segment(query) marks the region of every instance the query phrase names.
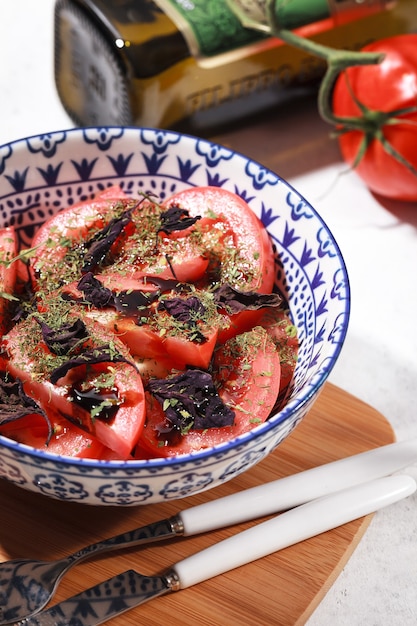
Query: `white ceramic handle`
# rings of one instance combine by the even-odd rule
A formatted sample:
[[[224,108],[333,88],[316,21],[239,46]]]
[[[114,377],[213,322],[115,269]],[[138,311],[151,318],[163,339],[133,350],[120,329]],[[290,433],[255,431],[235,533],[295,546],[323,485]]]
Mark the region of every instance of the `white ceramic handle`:
[[[397,475],[378,479],[307,503],[235,535],[177,563],[173,568],[179,577],[181,588],[186,588],[250,562],[306,539],[366,515],[395,502],[413,493],[416,489],[416,482],[411,476]]]
[[[355,485],[367,482],[393,473],[412,464],[417,461],[417,438],[413,440],[390,444],[333,462],[246,490],[187,509],[178,514],[182,521],[185,535],[192,535],[287,510],[309,501]]]

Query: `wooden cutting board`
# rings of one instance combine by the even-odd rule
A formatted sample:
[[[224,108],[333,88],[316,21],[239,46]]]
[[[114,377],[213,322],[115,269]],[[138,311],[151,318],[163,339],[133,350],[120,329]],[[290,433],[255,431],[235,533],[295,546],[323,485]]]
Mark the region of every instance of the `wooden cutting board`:
[[[132,508],[95,507],[74,503],[59,502],[28,492],[0,480],[0,559],[31,557],[45,559],[59,558],[87,544],[173,514],[182,509],[334,460],[392,442],[395,438],[391,426],[381,414],[356,398],[327,383],[310,413],[288,438],[266,459],[246,473],[215,489],[180,501]],[[367,516],[191,588],[156,599],[108,622],[115,626],[136,626],[139,622],[148,626],[193,626],[197,624],[215,626],[272,626],[303,625],[339,574],[366,530],[372,516]],[[54,601],[62,600],[102,580],[130,568],[150,575],[209,545],[256,523],[248,523],[199,536],[168,541],[147,548],[119,551],[76,566],[62,580]]]

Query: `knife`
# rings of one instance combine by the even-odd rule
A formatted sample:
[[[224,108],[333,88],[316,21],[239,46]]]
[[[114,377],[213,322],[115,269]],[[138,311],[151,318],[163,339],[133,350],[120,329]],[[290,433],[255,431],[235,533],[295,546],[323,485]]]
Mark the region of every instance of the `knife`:
[[[97,626],[116,616],[159,596],[190,587],[208,579],[261,558],[267,555],[390,505],[414,493],[417,486],[412,476],[398,475],[376,479],[303,504],[267,521],[235,535],[180,561],[159,576],[145,576],[133,570],[128,570],[31,617],[18,622],[14,626],[73,626],[78,623],[84,626]]]
[[[397,442],[382,446],[306,470],[254,487],[183,510],[175,516],[178,520],[184,536],[192,535],[251,520],[290,509],[310,501],[346,488],[387,476],[412,465],[417,461],[417,437],[407,441]]]

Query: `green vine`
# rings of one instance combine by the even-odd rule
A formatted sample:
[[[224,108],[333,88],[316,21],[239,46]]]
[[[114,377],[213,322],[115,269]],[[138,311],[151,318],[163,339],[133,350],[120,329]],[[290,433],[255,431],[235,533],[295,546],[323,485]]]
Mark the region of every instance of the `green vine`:
[[[338,117],[334,115],[331,105],[331,95],[333,87],[340,73],[349,67],[357,65],[373,65],[382,62],[384,55],[380,54],[335,49],[305,38],[298,35],[292,31],[281,28],[277,20],[276,11],[276,0],[266,0],[265,11],[266,22],[259,22],[248,17],[245,11],[231,0],[227,0],[230,7],[245,27],[254,29],[279,39],[291,46],[302,50],[317,57],[324,59],[328,65],[320,85],[318,96],[318,110],[324,121],[336,125],[341,124],[345,127],[359,129],[364,126],[361,118]]]

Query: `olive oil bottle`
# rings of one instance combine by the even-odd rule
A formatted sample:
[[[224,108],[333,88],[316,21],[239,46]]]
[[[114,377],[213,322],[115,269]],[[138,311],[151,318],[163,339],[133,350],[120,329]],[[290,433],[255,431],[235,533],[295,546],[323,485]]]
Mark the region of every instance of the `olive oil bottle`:
[[[55,82],[60,99],[71,118],[79,125],[133,125],[166,128],[173,128],[185,119],[192,119],[199,125],[211,124],[214,112],[218,120],[227,115],[244,114],[279,98],[283,92],[319,81],[325,67],[323,61],[286,45],[261,30],[246,26],[230,6],[234,4],[253,19],[263,21],[259,11],[266,2],[261,0],[89,0],[57,0],[55,7]],[[374,39],[417,29],[416,0],[398,0],[393,8],[391,0],[276,0],[277,19],[282,26],[333,47],[358,48]]]

